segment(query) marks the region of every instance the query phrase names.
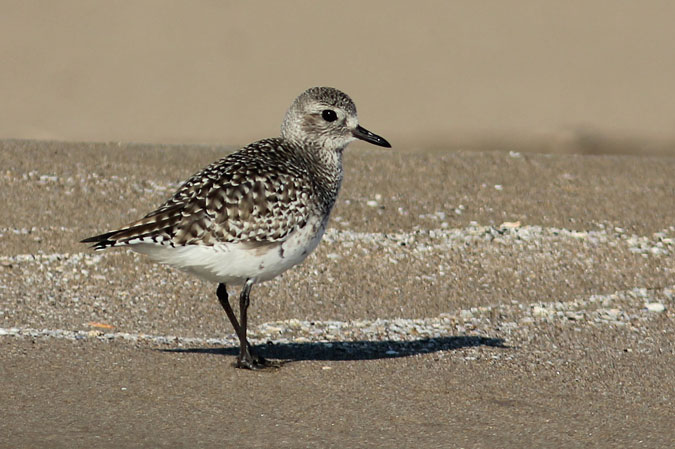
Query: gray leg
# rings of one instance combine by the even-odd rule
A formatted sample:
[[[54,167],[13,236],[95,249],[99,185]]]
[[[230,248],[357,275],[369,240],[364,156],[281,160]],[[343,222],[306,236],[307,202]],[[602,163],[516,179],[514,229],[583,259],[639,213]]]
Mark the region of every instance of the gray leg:
[[[220,283],[217,290],[217,295],[221,305],[225,311],[240,341],[240,353],[237,359],[236,367],[240,368],[253,369],[260,369],[277,365],[272,363],[261,357],[254,354],[251,346],[247,339],[247,310],[250,303],[250,290],[255,282],[249,278],[242,289],[240,297],[240,320],[237,319],[229,302],[228,296],[225,284]]]
[[[219,283],[217,290],[217,296],[221,305],[225,311],[227,316],[231,323],[234,329],[236,334],[239,335],[239,323],[230,305],[227,291],[225,283]]]

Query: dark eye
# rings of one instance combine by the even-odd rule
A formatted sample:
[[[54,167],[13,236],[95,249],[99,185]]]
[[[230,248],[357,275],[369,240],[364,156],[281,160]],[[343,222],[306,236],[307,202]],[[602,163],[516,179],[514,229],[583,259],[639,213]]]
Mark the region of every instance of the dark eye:
[[[334,110],[327,109],[322,111],[322,118],[327,121],[330,122],[337,120],[337,115]]]

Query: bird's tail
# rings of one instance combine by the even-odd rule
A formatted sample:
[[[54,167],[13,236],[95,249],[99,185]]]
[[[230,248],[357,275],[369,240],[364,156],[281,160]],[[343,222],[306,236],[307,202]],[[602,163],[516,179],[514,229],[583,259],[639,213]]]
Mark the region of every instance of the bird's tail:
[[[147,216],[120,229],[108,232],[81,240],[81,243],[92,243],[92,248],[96,250],[101,250],[112,247],[146,242],[151,243],[160,243],[167,240],[170,240],[172,236],[168,232],[181,218],[180,214],[170,213],[173,211],[166,211],[165,213]]]

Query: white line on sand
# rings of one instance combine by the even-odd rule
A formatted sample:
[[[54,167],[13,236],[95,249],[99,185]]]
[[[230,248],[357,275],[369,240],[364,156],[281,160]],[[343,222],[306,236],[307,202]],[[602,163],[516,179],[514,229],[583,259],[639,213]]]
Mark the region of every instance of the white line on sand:
[[[265,323],[251,329],[250,339],[255,345],[270,342],[277,344],[319,342],[353,342],[364,341],[415,342],[468,334],[479,337],[496,337],[507,338],[532,326],[548,323],[561,323],[572,326],[634,326],[668,310],[675,300],[675,285],[657,289],[638,288],[606,294],[600,294],[565,302],[557,301],[528,304],[513,303],[471,308],[443,314],[433,318],[417,319],[389,319],[338,321],[311,321],[295,319]],[[51,338],[77,340],[88,339],[128,341],[180,346],[205,345],[236,346],[238,341],[233,335],[222,338],[207,338],[104,331],[95,323],[88,323],[89,330],[43,329],[28,327],[0,328],[0,337]]]
[[[647,255],[669,255],[675,252],[675,227],[671,227],[648,236],[629,235],[621,228],[579,231],[551,227],[531,226],[516,226],[512,223],[505,223],[500,226],[483,226],[477,225],[452,229],[444,228],[406,232],[372,233],[333,229],[328,229],[323,239],[324,244],[337,245],[348,245],[358,242],[399,248],[403,246],[413,247],[421,251],[443,250],[471,242],[493,242],[501,244],[519,244],[533,240],[576,241],[591,245],[605,245],[614,246],[620,243],[627,246],[631,252]],[[7,256],[0,256],[0,263],[34,262],[48,262],[71,258],[86,260],[95,263],[103,256],[119,255],[119,252],[94,253],[90,252],[77,252],[79,253],[23,254]]]

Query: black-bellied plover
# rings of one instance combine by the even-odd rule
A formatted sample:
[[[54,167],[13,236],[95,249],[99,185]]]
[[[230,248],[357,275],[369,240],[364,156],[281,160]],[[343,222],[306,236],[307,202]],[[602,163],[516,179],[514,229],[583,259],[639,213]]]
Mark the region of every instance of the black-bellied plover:
[[[273,365],[253,352],[247,340],[247,312],[251,287],[257,282],[269,280],[302,261],[319,245],[343,179],[342,154],[347,145],[355,139],[360,139],[382,147],[391,147],[385,139],[365,129],[358,124],[356,108],[349,96],[334,88],[316,87],[307,90],[296,98],[286,113],[281,128],[281,137],[259,140],[211,164],[187,180],[169,200],[148,215],[117,230],[82,240],[98,250],[125,245],[159,262],[171,265],[218,284],[217,296],[240,341],[240,353],[237,359],[236,367],[255,369]],[[226,286],[228,284],[243,284],[239,302],[240,312],[238,320],[229,302]]]

